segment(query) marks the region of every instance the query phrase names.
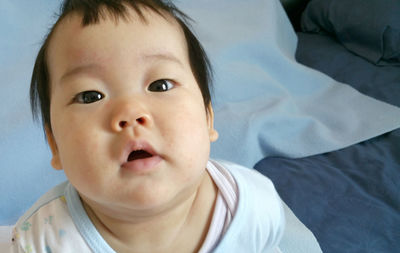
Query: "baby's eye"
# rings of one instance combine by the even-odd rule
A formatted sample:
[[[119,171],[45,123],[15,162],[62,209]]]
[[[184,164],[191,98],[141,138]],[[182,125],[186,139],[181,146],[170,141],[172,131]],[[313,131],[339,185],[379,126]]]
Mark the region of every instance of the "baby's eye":
[[[85,91],[78,94],[74,97],[73,102],[77,103],[86,104],[93,103],[104,98],[104,95],[102,93],[95,91],[91,90],[93,91]]]
[[[158,92],[162,92],[167,91],[173,88],[174,86],[174,85],[171,81],[163,79],[161,79],[156,81],[155,81],[150,84],[148,88],[149,91]]]

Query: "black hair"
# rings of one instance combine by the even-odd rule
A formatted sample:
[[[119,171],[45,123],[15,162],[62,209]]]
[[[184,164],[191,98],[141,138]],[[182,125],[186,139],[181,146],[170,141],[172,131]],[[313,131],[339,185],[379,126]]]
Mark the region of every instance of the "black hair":
[[[53,33],[58,24],[67,16],[72,13],[79,13],[82,17],[82,26],[86,26],[100,22],[100,18],[104,17],[105,11],[117,19],[121,18],[125,19],[127,14],[127,7],[133,8],[142,20],[146,21],[142,12],[142,8],[147,8],[164,17],[166,14],[172,16],[182,28],[186,41],[191,69],[202,93],[204,104],[207,110],[211,102],[211,98],[210,89],[211,91],[212,69],[209,60],[202,46],[190,28],[190,18],[169,1],[157,0],[65,0],[61,6],[60,13],[57,20],[48,33],[38,53],[35,63],[31,79],[30,96],[31,107],[34,120],[37,120],[40,113],[42,122],[43,128],[51,131],[50,113],[50,90],[49,75],[47,61],[47,50]]]

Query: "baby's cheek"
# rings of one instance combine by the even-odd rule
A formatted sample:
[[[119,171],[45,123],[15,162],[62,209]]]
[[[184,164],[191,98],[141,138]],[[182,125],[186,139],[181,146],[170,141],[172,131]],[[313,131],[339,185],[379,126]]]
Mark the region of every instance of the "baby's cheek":
[[[179,156],[185,157],[185,159],[192,159],[195,151],[203,148],[205,144],[204,140],[205,138],[205,131],[200,126],[200,122],[197,123],[194,119],[191,123],[183,122],[177,127],[173,130],[174,134],[169,135],[166,137],[169,148],[178,152]]]
[[[60,154],[64,167],[68,168],[71,170],[83,170],[85,167],[87,171],[97,159],[100,147],[99,138],[95,138],[94,136],[89,136],[79,131],[75,131],[74,133],[65,136],[64,141],[60,147]]]
[[[205,115],[203,115],[203,111],[197,110],[197,113],[188,112],[187,114],[183,114],[179,125],[177,131],[176,139],[174,141],[178,143],[179,147],[177,148],[182,152],[181,156],[189,162],[190,164],[197,163],[201,160],[208,159],[208,155],[210,143],[208,133],[208,127]]]

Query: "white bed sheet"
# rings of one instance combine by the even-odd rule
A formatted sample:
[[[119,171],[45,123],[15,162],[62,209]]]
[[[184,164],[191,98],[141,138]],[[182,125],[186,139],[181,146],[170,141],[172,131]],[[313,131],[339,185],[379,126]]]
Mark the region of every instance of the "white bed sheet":
[[[9,252],[9,251],[11,244],[11,238],[12,226],[0,226],[0,252]]]

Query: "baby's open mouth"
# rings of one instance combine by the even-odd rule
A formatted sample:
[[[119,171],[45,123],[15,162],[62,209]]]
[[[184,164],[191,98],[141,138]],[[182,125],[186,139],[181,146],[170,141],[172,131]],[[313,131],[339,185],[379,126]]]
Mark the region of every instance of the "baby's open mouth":
[[[136,151],[132,151],[129,155],[128,158],[128,162],[135,160],[148,158],[154,156],[148,152],[144,150],[134,150]]]
[[[125,150],[123,160],[121,167],[124,171],[134,173],[138,173],[134,175],[142,176],[146,175],[152,172],[157,171],[158,165],[163,159],[152,147],[150,144],[145,141],[132,141],[127,144]]]

